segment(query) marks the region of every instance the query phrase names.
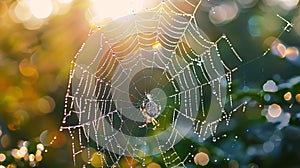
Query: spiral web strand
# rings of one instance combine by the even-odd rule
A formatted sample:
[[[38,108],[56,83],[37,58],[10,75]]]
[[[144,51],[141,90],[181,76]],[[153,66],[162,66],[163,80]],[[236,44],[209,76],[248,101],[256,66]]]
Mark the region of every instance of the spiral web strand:
[[[68,130],[73,140],[72,146],[74,162],[84,153],[87,159],[81,165],[92,164],[95,151],[99,153],[100,164],[104,167],[122,167],[120,162],[124,161],[130,166],[137,164],[145,165],[145,158],[154,155],[162,157],[166,167],[185,167],[186,162],[191,159],[192,153],[187,153],[183,158],[178,152],[176,144],[190,134],[197,137],[197,141],[202,141],[215,134],[219,123],[224,120],[228,125],[232,113],[238,110],[245,111],[247,102],[233,103],[231,93],[232,74],[239,69],[238,65],[228,65],[221,57],[218,47],[219,41],[225,41],[232,52],[232,59],[242,64],[243,61],[225,34],[214,42],[210,41],[202,31],[198,28],[195,13],[202,1],[196,1],[186,0],[177,5],[173,0],[163,1],[153,8],[148,9],[144,12],[126,17],[101,28],[98,32],[92,34],[89,40],[82,47],[72,62],[68,87],[65,99],[65,106],[62,130]],[[146,120],[140,111],[141,102],[146,98],[145,93],[150,93],[154,99],[162,104],[162,113],[157,119],[160,125],[156,131],[152,130],[151,124],[144,128],[138,128]],[[290,24],[279,15],[278,17],[289,24],[283,31],[287,31]],[[182,6],[189,6],[188,10],[183,9]],[[229,103],[225,105],[227,98]]]

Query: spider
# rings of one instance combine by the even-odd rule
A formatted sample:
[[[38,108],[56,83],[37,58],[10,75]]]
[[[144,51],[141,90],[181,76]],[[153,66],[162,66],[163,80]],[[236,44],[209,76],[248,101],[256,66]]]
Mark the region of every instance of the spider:
[[[149,123],[152,123],[154,127],[153,128],[154,131],[158,125],[159,127],[159,124],[157,120],[155,119],[160,115],[161,111],[161,107],[159,102],[157,102],[157,103],[153,101],[151,94],[146,94],[147,99],[143,101],[140,107],[140,111],[147,119],[146,118],[146,123],[140,126],[139,127],[139,128],[143,128],[147,126],[148,126]]]

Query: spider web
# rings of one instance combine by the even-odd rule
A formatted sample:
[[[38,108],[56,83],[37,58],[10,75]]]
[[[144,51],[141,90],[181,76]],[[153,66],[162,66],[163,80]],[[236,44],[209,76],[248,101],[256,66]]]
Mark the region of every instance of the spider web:
[[[224,35],[214,42],[210,40],[204,32],[198,28],[195,13],[201,2],[188,0],[180,3],[171,0],[163,1],[153,8],[118,19],[102,27],[89,38],[79,51],[72,62],[69,83],[65,100],[65,106],[62,130],[68,130],[74,142],[72,144],[74,163],[79,156],[84,153],[87,158],[84,164],[91,164],[94,150],[101,153],[101,165],[108,167],[114,166],[121,167],[120,162],[125,161],[130,166],[137,164],[145,165],[147,157],[157,158],[161,157],[166,167],[185,167],[186,162],[192,158],[193,154],[189,152],[182,156],[175,145],[190,137],[196,137],[200,142],[215,134],[219,123],[225,121],[228,125],[232,113],[238,110],[245,111],[247,101],[237,103],[233,102],[231,94],[232,74],[237,71],[239,65],[243,60],[234,49],[228,38]],[[147,94],[151,94],[152,98],[161,104],[161,113],[156,119],[160,124],[155,131],[151,123],[145,128],[138,128],[147,121],[140,110],[141,105]],[[219,41],[225,41],[232,53],[225,59],[232,60],[227,63],[222,58],[219,52],[218,45]],[[288,29],[290,25],[286,26],[284,31]],[[194,147],[189,146],[192,152]],[[185,10],[187,5],[189,10]]]

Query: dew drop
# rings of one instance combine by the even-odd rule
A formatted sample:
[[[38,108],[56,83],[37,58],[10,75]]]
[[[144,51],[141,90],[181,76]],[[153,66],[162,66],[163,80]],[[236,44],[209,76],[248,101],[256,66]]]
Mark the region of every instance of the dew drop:
[[[216,142],[216,138],[214,136],[212,141],[215,142]]]

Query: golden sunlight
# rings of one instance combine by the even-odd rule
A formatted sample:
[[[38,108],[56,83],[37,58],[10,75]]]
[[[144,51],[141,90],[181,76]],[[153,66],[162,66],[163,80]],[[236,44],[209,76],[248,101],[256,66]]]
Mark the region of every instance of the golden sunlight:
[[[157,42],[152,43],[152,47],[153,49],[161,47],[161,43],[159,41],[155,41]]]
[[[29,3],[29,7],[31,11],[32,15],[39,19],[43,19],[49,17],[51,14],[53,10],[53,4],[51,0],[42,0],[44,1],[36,0],[30,0]]]
[[[90,7],[92,14],[92,21],[98,23],[96,22],[100,22],[104,19],[110,18],[111,19],[115,19],[122,16],[126,16],[126,15],[135,13],[141,10],[143,6],[143,1],[139,0],[119,1],[121,0],[108,0],[110,1],[104,0],[90,0],[91,2],[91,7]]]

